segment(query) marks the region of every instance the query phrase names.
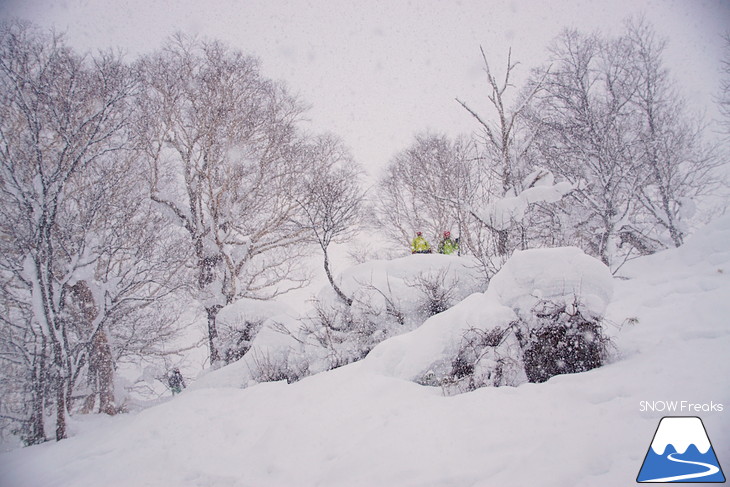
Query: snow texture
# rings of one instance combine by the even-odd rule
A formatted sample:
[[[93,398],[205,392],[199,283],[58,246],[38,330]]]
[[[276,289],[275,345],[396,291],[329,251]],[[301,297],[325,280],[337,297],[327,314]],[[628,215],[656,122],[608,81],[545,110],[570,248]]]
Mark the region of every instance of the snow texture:
[[[607,266],[575,247],[552,249],[537,249],[515,252],[490,282],[489,291],[498,301],[520,313],[528,313],[542,301],[549,301],[556,304],[571,304],[577,299],[581,305],[581,310],[588,313],[593,317],[603,316],[613,294],[613,277]]]
[[[509,319],[512,309],[497,302],[496,291],[470,296],[460,305],[428,321],[416,331],[385,341],[365,360],[293,383],[264,383],[245,389],[226,387],[191,388],[167,402],[140,412],[112,417],[72,417],[73,438],[9,452],[0,456],[0,484],[17,487],[106,486],[313,486],[512,486],[539,485],[544,487],[632,485],[663,412],[640,412],[640,401],[676,399],[730,405],[730,355],[730,299],[730,218],[724,218],[687,241],[686,245],[626,264],[605,311],[619,356],[614,363],[584,373],[556,376],[544,383],[482,389],[448,398],[438,389],[403,380],[417,369],[410,342],[432,347],[435,355],[449,344],[433,344],[425,335],[439,336],[439,325],[465,326],[465,322],[489,317],[495,323]],[[702,418],[721,464],[727,464],[730,453],[730,422],[726,411],[703,413]],[[606,305],[608,290],[601,287],[589,292],[596,295],[596,311]],[[544,293],[565,292],[536,281],[532,286]],[[208,374],[223,375],[236,365]],[[509,300],[510,292],[501,292],[501,300]]]
[[[428,318],[422,293],[417,285],[420,280],[441,280],[450,290],[451,299],[457,303],[477,289],[478,274],[475,263],[467,258],[437,254],[429,255],[414,255],[391,260],[376,260],[351,267],[337,277],[338,285],[346,295],[355,299],[351,311],[355,318],[375,320],[383,339],[396,336],[414,330]],[[304,325],[313,321],[314,310],[302,310],[299,314],[290,309],[282,309],[275,314],[271,313],[252,343],[250,352],[240,360],[218,371],[206,372],[191,388],[224,387],[243,387],[253,384],[256,370],[262,362],[285,363],[294,368],[308,368],[310,372],[318,372],[332,368],[327,358],[327,351],[303,334]],[[260,303],[251,310],[248,304],[234,304],[221,310],[218,318],[225,323],[244,312],[260,316],[262,311],[271,310],[271,304]],[[318,293],[317,298],[324,306],[333,309],[345,309],[343,304],[328,283]],[[389,305],[388,300],[404,315],[404,323],[396,323],[386,310]],[[238,321],[245,319],[239,315]]]
[[[554,183],[554,176],[549,170],[537,169],[525,178],[522,186],[528,188],[516,195],[510,194],[489,204],[486,209],[478,213],[481,220],[488,223],[492,227],[498,230],[505,230],[515,223],[523,220],[530,204],[542,202],[549,203],[556,203],[575,188],[567,182]]]

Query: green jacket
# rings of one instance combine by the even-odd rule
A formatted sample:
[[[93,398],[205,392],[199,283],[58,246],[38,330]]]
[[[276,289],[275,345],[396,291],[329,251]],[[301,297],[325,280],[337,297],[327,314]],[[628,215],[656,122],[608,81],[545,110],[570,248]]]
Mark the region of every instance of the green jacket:
[[[413,239],[411,245],[411,249],[412,253],[431,253],[431,247],[427,240],[422,236],[418,236]]]
[[[446,238],[439,243],[438,249],[439,253],[449,255],[458,252],[459,244],[450,238]]]

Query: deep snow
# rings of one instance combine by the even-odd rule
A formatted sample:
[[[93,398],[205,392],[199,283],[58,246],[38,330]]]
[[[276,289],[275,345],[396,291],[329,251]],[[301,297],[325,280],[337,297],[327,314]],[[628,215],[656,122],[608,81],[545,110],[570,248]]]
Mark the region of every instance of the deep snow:
[[[439,388],[421,386],[396,375],[378,350],[389,348],[389,340],[405,341],[408,334],[385,341],[365,360],[291,384],[267,383],[240,390],[231,380],[209,381],[216,386],[189,390],[171,400],[138,413],[113,417],[73,417],[74,438],[10,452],[0,456],[0,484],[11,486],[338,486],[342,485],[453,486],[612,486],[633,484],[661,416],[667,415],[701,416],[721,465],[730,466],[730,322],[730,218],[721,219],[696,235],[685,246],[631,262],[621,270],[606,312],[616,349],[613,363],[586,373],[557,376],[542,384],[525,384],[518,387],[485,388],[446,398]],[[723,404],[723,411],[647,411],[642,401],[676,401],[704,405]],[[489,306],[478,294],[449,311],[454,314],[475,310],[469,302]],[[413,353],[403,346],[403,358]],[[211,374],[226,375],[226,368]]]

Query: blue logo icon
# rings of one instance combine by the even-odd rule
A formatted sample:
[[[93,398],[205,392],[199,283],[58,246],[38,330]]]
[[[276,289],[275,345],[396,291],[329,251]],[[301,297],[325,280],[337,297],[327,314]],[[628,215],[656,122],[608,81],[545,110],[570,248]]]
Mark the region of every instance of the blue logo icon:
[[[637,478],[638,483],[671,482],[702,483],[722,483],[726,480],[700,417],[664,417],[660,421]]]

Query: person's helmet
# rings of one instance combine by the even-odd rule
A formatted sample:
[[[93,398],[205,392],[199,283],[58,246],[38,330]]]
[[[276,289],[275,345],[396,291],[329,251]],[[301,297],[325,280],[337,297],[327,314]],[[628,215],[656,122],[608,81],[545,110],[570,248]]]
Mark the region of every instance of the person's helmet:
[[[421,233],[420,231],[415,234],[418,236],[422,236],[422,231]]]
[[[450,231],[444,231],[443,235],[445,238],[449,238],[451,234],[450,235]]]

